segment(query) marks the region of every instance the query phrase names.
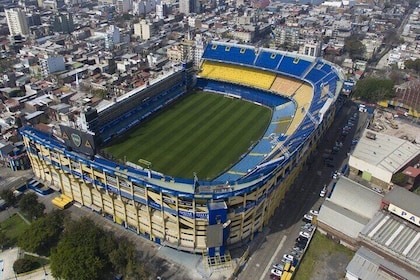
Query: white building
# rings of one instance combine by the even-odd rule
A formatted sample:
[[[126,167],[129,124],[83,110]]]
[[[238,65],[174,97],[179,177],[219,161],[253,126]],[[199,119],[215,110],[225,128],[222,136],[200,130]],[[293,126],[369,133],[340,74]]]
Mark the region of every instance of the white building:
[[[152,24],[149,22],[145,20],[142,20],[138,23],[134,24],[134,35],[141,38],[143,40],[149,40],[152,34]]]
[[[154,0],[138,0],[133,2],[133,14],[137,15],[141,15],[148,14],[156,10],[156,1]]]
[[[350,155],[349,160],[350,173],[354,175],[362,177],[363,179],[372,183],[384,189],[390,189],[393,185],[391,181],[394,174],[395,174],[416,159],[420,152],[420,147],[406,140],[389,135],[372,131],[367,128],[364,132],[352,154]]]
[[[162,2],[157,4],[156,5],[156,14],[157,18],[162,19],[166,17],[168,13],[168,7],[166,3]]]
[[[10,9],[6,9],[5,11],[7,23],[9,28],[9,32],[11,36],[22,35],[28,35],[29,33],[29,27],[27,21],[26,14],[19,8],[14,8]]]

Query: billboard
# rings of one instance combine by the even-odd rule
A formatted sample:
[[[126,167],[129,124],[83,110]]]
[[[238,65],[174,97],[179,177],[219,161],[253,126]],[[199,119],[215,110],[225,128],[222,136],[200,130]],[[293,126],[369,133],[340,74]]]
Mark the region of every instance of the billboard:
[[[95,142],[94,135],[86,132],[84,132],[74,128],[62,125],[60,125],[61,133],[61,137],[65,142],[66,146],[69,147],[75,151],[83,153],[89,155],[95,155]]]
[[[410,213],[391,203],[388,207],[388,211],[397,215],[404,219],[405,219],[413,223],[418,226],[420,226],[420,218],[415,215]]]

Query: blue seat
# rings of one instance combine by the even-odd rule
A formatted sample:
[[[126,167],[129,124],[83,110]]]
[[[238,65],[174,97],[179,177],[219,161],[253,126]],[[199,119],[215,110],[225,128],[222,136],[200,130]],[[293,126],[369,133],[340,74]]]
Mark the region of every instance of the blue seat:
[[[278,68],[279,71],[283,73],[291,75],[297,77],[301,77],[301,76],[311,64],[311,62],[296,57],[284,56]]]
[[[261,51],[263,52],[260,52],[254,65],[262,68],[269,69],[274,71],[277,67],[283,56],[283,55],[279,53],[275,53],[266,51]]]
[[[202,57],[204,59],[222,61],[235,63],[240,64],[249,65],[253,65],[255,60],[256,56],[254,48],[246,47],[242,46],[242,47],[226,44],[211,44],[213,43],[207,45]]]

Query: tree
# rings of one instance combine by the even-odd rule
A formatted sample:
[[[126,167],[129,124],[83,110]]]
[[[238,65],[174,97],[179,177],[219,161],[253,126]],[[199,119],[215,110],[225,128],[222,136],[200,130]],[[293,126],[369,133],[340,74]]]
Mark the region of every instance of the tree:
[[[0,195],[1,198],[5,200],[5,201],[9,206],[13,206],[16,202],[17,201],[16,198],[13,193],[14,192],[9,189],[5,190],[3,190]]]
[[[134,245],[126,239],[116,239],[111,232],[106,232],[95,225],[91,219],[83,218],[77,221],[69,221],[65,223],[63,234],[56,248],[53,249],[50,258],[52,275],[56,278],[63,279],[93,280],[100,279],[107,279],[111,275],[117,273],[123,274],[125,279],[148,279],[149,274],[145,268],[140,262]]]
[[[44,215],[45,205],[39,202],[38,201],[37,195],[34,193],[30,193],[23,195],[23,196],[19,202],[19,206],[20,210],[26,214],[30,219],[42,217]]]
[[[405,68],[415,70],[417,72],[419,72],[420,70],[420,59],[416,58],[418,59],[413,60],[409,59],[404,62]]]
[[[345,49],[348,53],[351,59],[359,59],[364,57],[364,55],[366,48],[360,40],[354,39],[347,39],[345,43]]]
[[[5,246],[9,244],[10,240],[6,234],[5,233],[5,232],[0,229],[0,247],[2,250]]]
[[[102,252],[100,246],[107,234],[93,223],[93,221],[87,218],[83,218],[77,221],[69,221],[65,226],[65,231],[56,248],[52,250],[52,253],[50,258],[52,274],[55,278],[68,279],[90,280],[101,279],[107,279],[106,275],[110,272],[110,264],[107,255]]]
[[[17,273],[24,273],[32,270],[36,268],[36,262],[35,264],[32,260],[25,258],[21,258],[23,259],[18,259],[14,262],[13,266],[13,270]]]
[[[407,177],[406,179],[406,175],[401,172],[394,174],[392,178],[392,182],[397,185],[402,186],[406,183]]]
[[[369,102],[377,102],[389,99],[395,97],[394,83],[392,80],[375,78],[366,78],[358,81],[355,87],[355,97],[356,97]]]
[[[60,235],[64,227],[64,219],[65,215],[63,211],[56,210],[38,219],[33,222],[30,226],[20,237],[18,241],[19,247],[20,247],[27,251],[36,253],[42,255],[49,255],[51,248],[56,246],[59,240]]]

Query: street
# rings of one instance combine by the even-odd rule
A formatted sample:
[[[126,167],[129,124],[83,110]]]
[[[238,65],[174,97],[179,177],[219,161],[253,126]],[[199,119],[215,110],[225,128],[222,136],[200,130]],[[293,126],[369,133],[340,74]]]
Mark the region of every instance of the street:
[[[278,263],[282,258],[283,254],[289,253],[295,242],[301,228],[303,215],[307,213],[310,209],[319,209],[324,199],[318,196],[325,183],[328,187],[327,195],[331,190],[331,186],[333,181],[331,174],[336,170],[340,170],[340,168],[347,160],[347,153],[351,147],[351,143],[355,133],[361,131],[366,122],[367,113],[359,113],[356,106],[352,101],[346,102],[338,113],[334,122],[321,140],[316,153],[304,167],[302,173],[294,183],[277,209],[268,226],[264,232],[259,234],[265,235],[254,240],[250,246],[251,250],[249,259],[245,267],[239,275],[238,279],[245,280],[264,279],[268,279],[271,268],[274,263]],[[340,136],[340,131],[346,124],[348,120],[356,111],[359,114],[357,126],[355,125],[343,142],[343,146],[339,152],[334,155],[333,163],[336,167],[328,167],[324,165],[322,154],[325,149],[331,149]]]

